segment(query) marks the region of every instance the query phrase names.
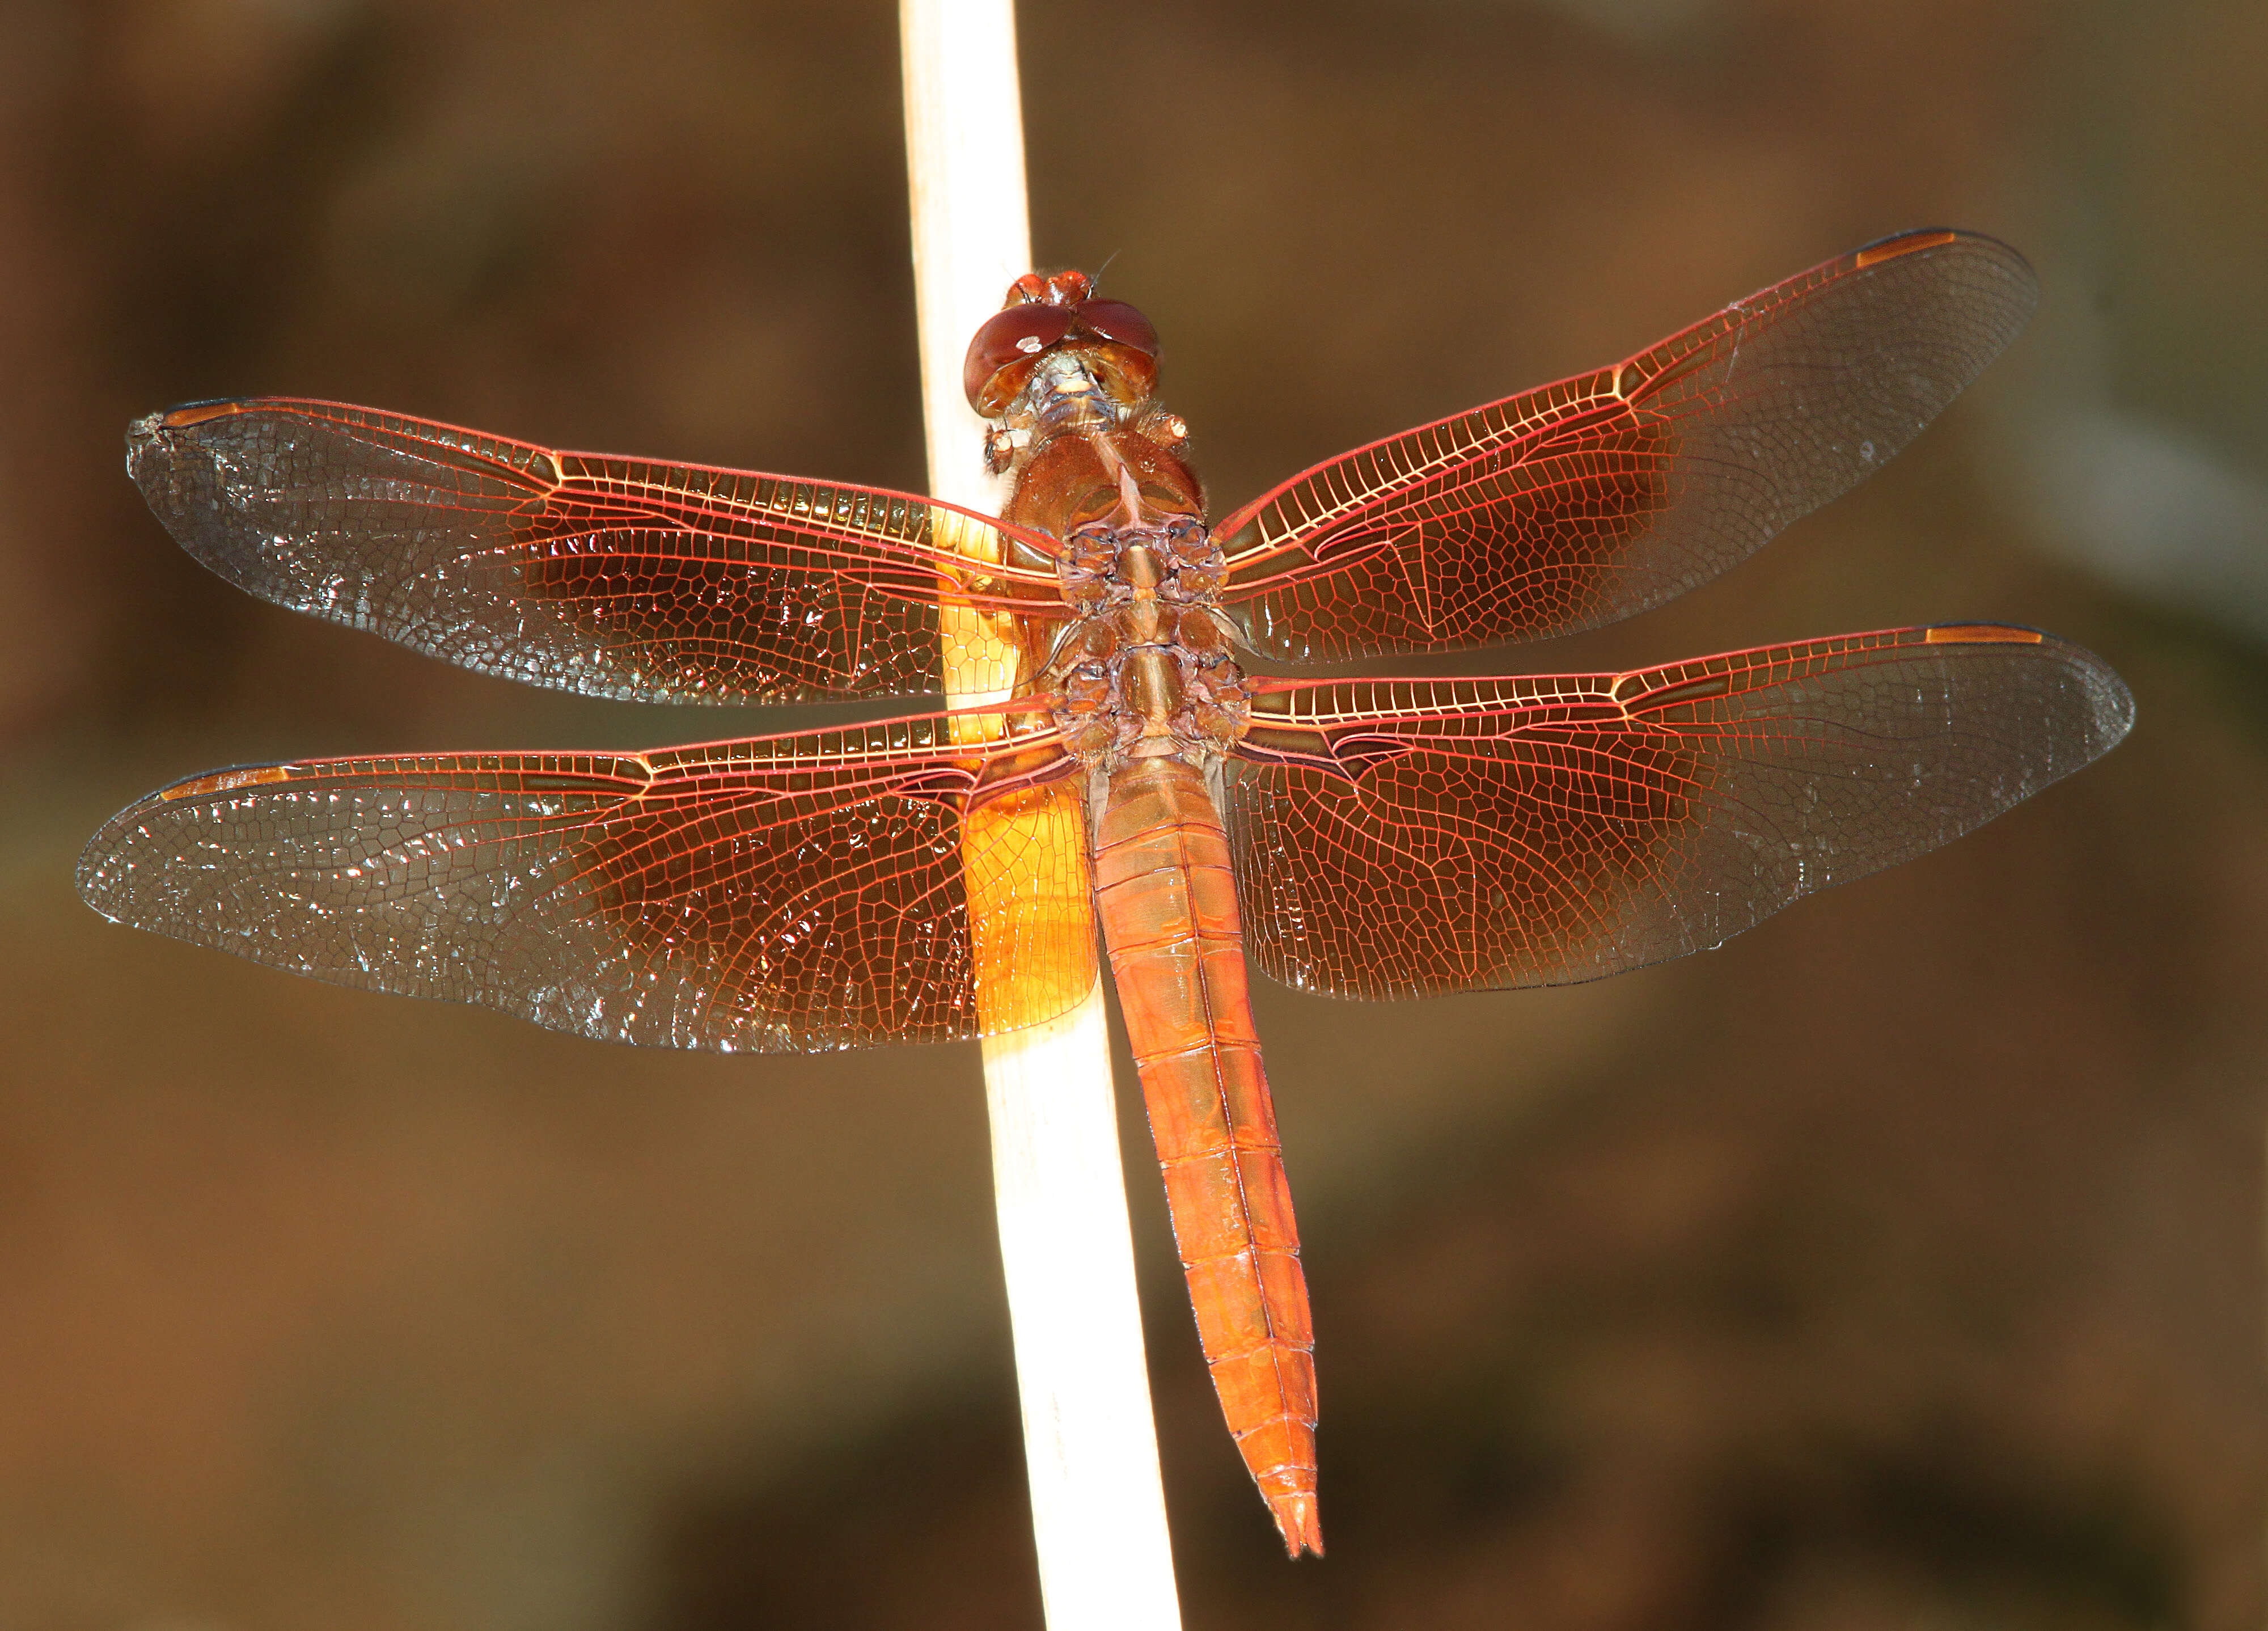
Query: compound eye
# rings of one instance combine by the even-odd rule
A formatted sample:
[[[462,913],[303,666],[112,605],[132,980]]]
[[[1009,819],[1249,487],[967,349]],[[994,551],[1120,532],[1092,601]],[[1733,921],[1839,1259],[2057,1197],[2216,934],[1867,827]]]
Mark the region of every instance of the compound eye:
[[[1075,308],[1081,326],[1105,337],[1154,358],[1159,351],[1158,336],[1153,326],[1137,308],[1123,301],[1101,299],[1085,301]]]
[[[1027,303],[1006,307],[983,323],[972,339],[964,362],[964,387],[970,402],[982,410],[981,398],[997,373],[1018,362],[1031,360],[1068,336],[1073,319],[1071,308],[1042,303]]]

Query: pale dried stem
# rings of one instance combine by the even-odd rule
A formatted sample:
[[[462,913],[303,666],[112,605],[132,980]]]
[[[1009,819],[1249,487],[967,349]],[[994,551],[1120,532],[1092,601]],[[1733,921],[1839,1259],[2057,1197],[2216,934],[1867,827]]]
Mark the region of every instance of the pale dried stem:
[[[1057,1021],[987,1039],[983,1047],[1001,1246],[1013,1334],[1042,1590],[1050,1631],[1177,1631],[1180,1625],[1146,1376],[1100,981],[1079,1007]],[[968,338],[1015,277],[1031,269],[1012,0],[901,0],[915,268],[931,485],[934,495],[984,513],[997,512],[1002,495],[982,462],[984,428],[963,400],[960,365]],[[947,612],[943,634],[947,695],[955,707],[992,699],[998,631],[976,616]],[[1031,879],[970,876],[972,911],[987,896],[1013,895]],[[1027,847],[1020,865],[1045,870]]]

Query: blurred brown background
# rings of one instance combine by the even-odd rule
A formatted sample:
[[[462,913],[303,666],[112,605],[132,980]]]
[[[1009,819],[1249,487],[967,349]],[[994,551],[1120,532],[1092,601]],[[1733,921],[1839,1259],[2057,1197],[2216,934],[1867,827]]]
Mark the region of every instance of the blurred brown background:
[[[2014,351],[1893,469],[1675,609],[1494,666],[1617,664],[1900,622],[1999,618],[2048,626],[2103,651],[2134,684],[2140,725],[2112,758],[1936,857],[1809,902],[1718,953],[1590,987],[1373,1007],[1261,993],[1321,1328],[1327,1560],[1288,1566],[1218,1423],[1145,1155],[1130,1153],[1165,1465],[1190,1627],[2248,1627],[2263,1615],[2262,1164],[2268,964],[2268,11],[2255,0],[1027,0],[1022,10],[1036,244],[1049,263],[1094,264],[1165,333],[1169,393],[1224,503],[1358,440],[1624,354],[1752,289],[1892,229],[1951,222],[2006,236],[2036,258],[2047,302]],[[893,7],[732,0],[16,0],[0,56],[0,1616],[4,1631],[647,1631],[1038,1625],[973,1048],[756,1061],[631,1053],[472,1012],[337,991],[100,924],[70,892],[77,848],[109,812],[153,785],[213,764],[381,748],[658,744],[776,725],[539,697],[254,603],[199,572],[147,516],[120,469],[127,417],[180,399],[273,390],[368,402],[558,443],[917,486],[921,483]]]

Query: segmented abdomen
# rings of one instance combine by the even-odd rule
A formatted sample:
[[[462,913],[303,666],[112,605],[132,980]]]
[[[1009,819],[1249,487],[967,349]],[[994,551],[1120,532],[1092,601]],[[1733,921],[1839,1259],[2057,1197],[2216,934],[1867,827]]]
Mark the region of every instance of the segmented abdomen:
[[[1271,1102],[1250,1011],[1230,858],[1219,813],[1199,772],[1178,758],[1130,760],[1112,775],[1095,852],[1100,918],[1142,1084],[1204,1350],[1229,1428],[1292,1552],[1322,1549],[1315,1501],[1314,1385],[1308,1303]]]

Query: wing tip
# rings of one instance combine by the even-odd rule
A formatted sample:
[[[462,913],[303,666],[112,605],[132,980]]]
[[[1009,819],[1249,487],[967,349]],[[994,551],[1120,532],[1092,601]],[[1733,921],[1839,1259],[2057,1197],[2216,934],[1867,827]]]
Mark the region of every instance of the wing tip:
[[[146,823],[172,807],[202,797],[291,780],[292,766],[287,763],[237,766],[185,778],[139,797],[117,812],[92,836],[82,851],[76,868],[75,883],[82,902],[107,919],[132,926],[143,926],[126,896],[129,878],[146,880],[163,875],[162,862],[155,868],[142,867],[132,849],[136,832],[147,838]]]
[[[133,872],[133,861],[128,852],[130,833],[144,813],[158,801],[158,794],[150,794],[136,801],[110,818],[88,839],[78,858],[75,873],[75,889],[82,903],[108,922],[135,926],[129,904],[122,899],[122,877]]]
[[[2044,647],[2043,655],[2072,673],[2088,712],[2082,764],[2091,763],[2117,745],[2132,730],[2136,714],[2132,691],[2117,670],[2104,659],[2089,649],[2046,632],[2021,625],[1987,624],[1933,625],[1923,631],[1925,645],[1953,647],[1974,646],[2030,646]]]
[[[2030,269],[2029,260],[2011,244],[1989,233],[1960,227],[1932,226],[1902,230],[1869,241],[1851,252],[1850,257],[1857,268],[1867,269],[1912,255],[1952,248]]]
[[[151,510],[185,547],[190,547],[180,526],[184,484],[194,484],[189,448],[195,442],[197,427],[245,412],[250,399],[216,399],[174,405],[131,420],[126,433],[127,472]]]
[[[2009,292],[2021,314],[2000,343],[2004,346],[2036,307],[2040,295],[2037,274],[2027,257],[2012,245],[1989,234],[1962,228],[1930,227],[1904,231],[1874,240],[1852,252],[1848,258],[1853,271],[1866,271],[1918,255],[1938,261],[1948,258],[1992,267],[2011,288]]]
[[[2077,661],[2094,714],[2095,738],[2090,759],[2101,756],[2124,739],[2132,730],[2136,716],[2136,704],[2131,687],[2109,663],[2093,653],[2075,646],[2070,648]]]
[[[136,454],[165,441],[170,434],[191,430],[210,422],[256,410],[266,399],[255,398],[214,398],[181,402],[137,417],[129,422],[126,437],[131,469]]]

